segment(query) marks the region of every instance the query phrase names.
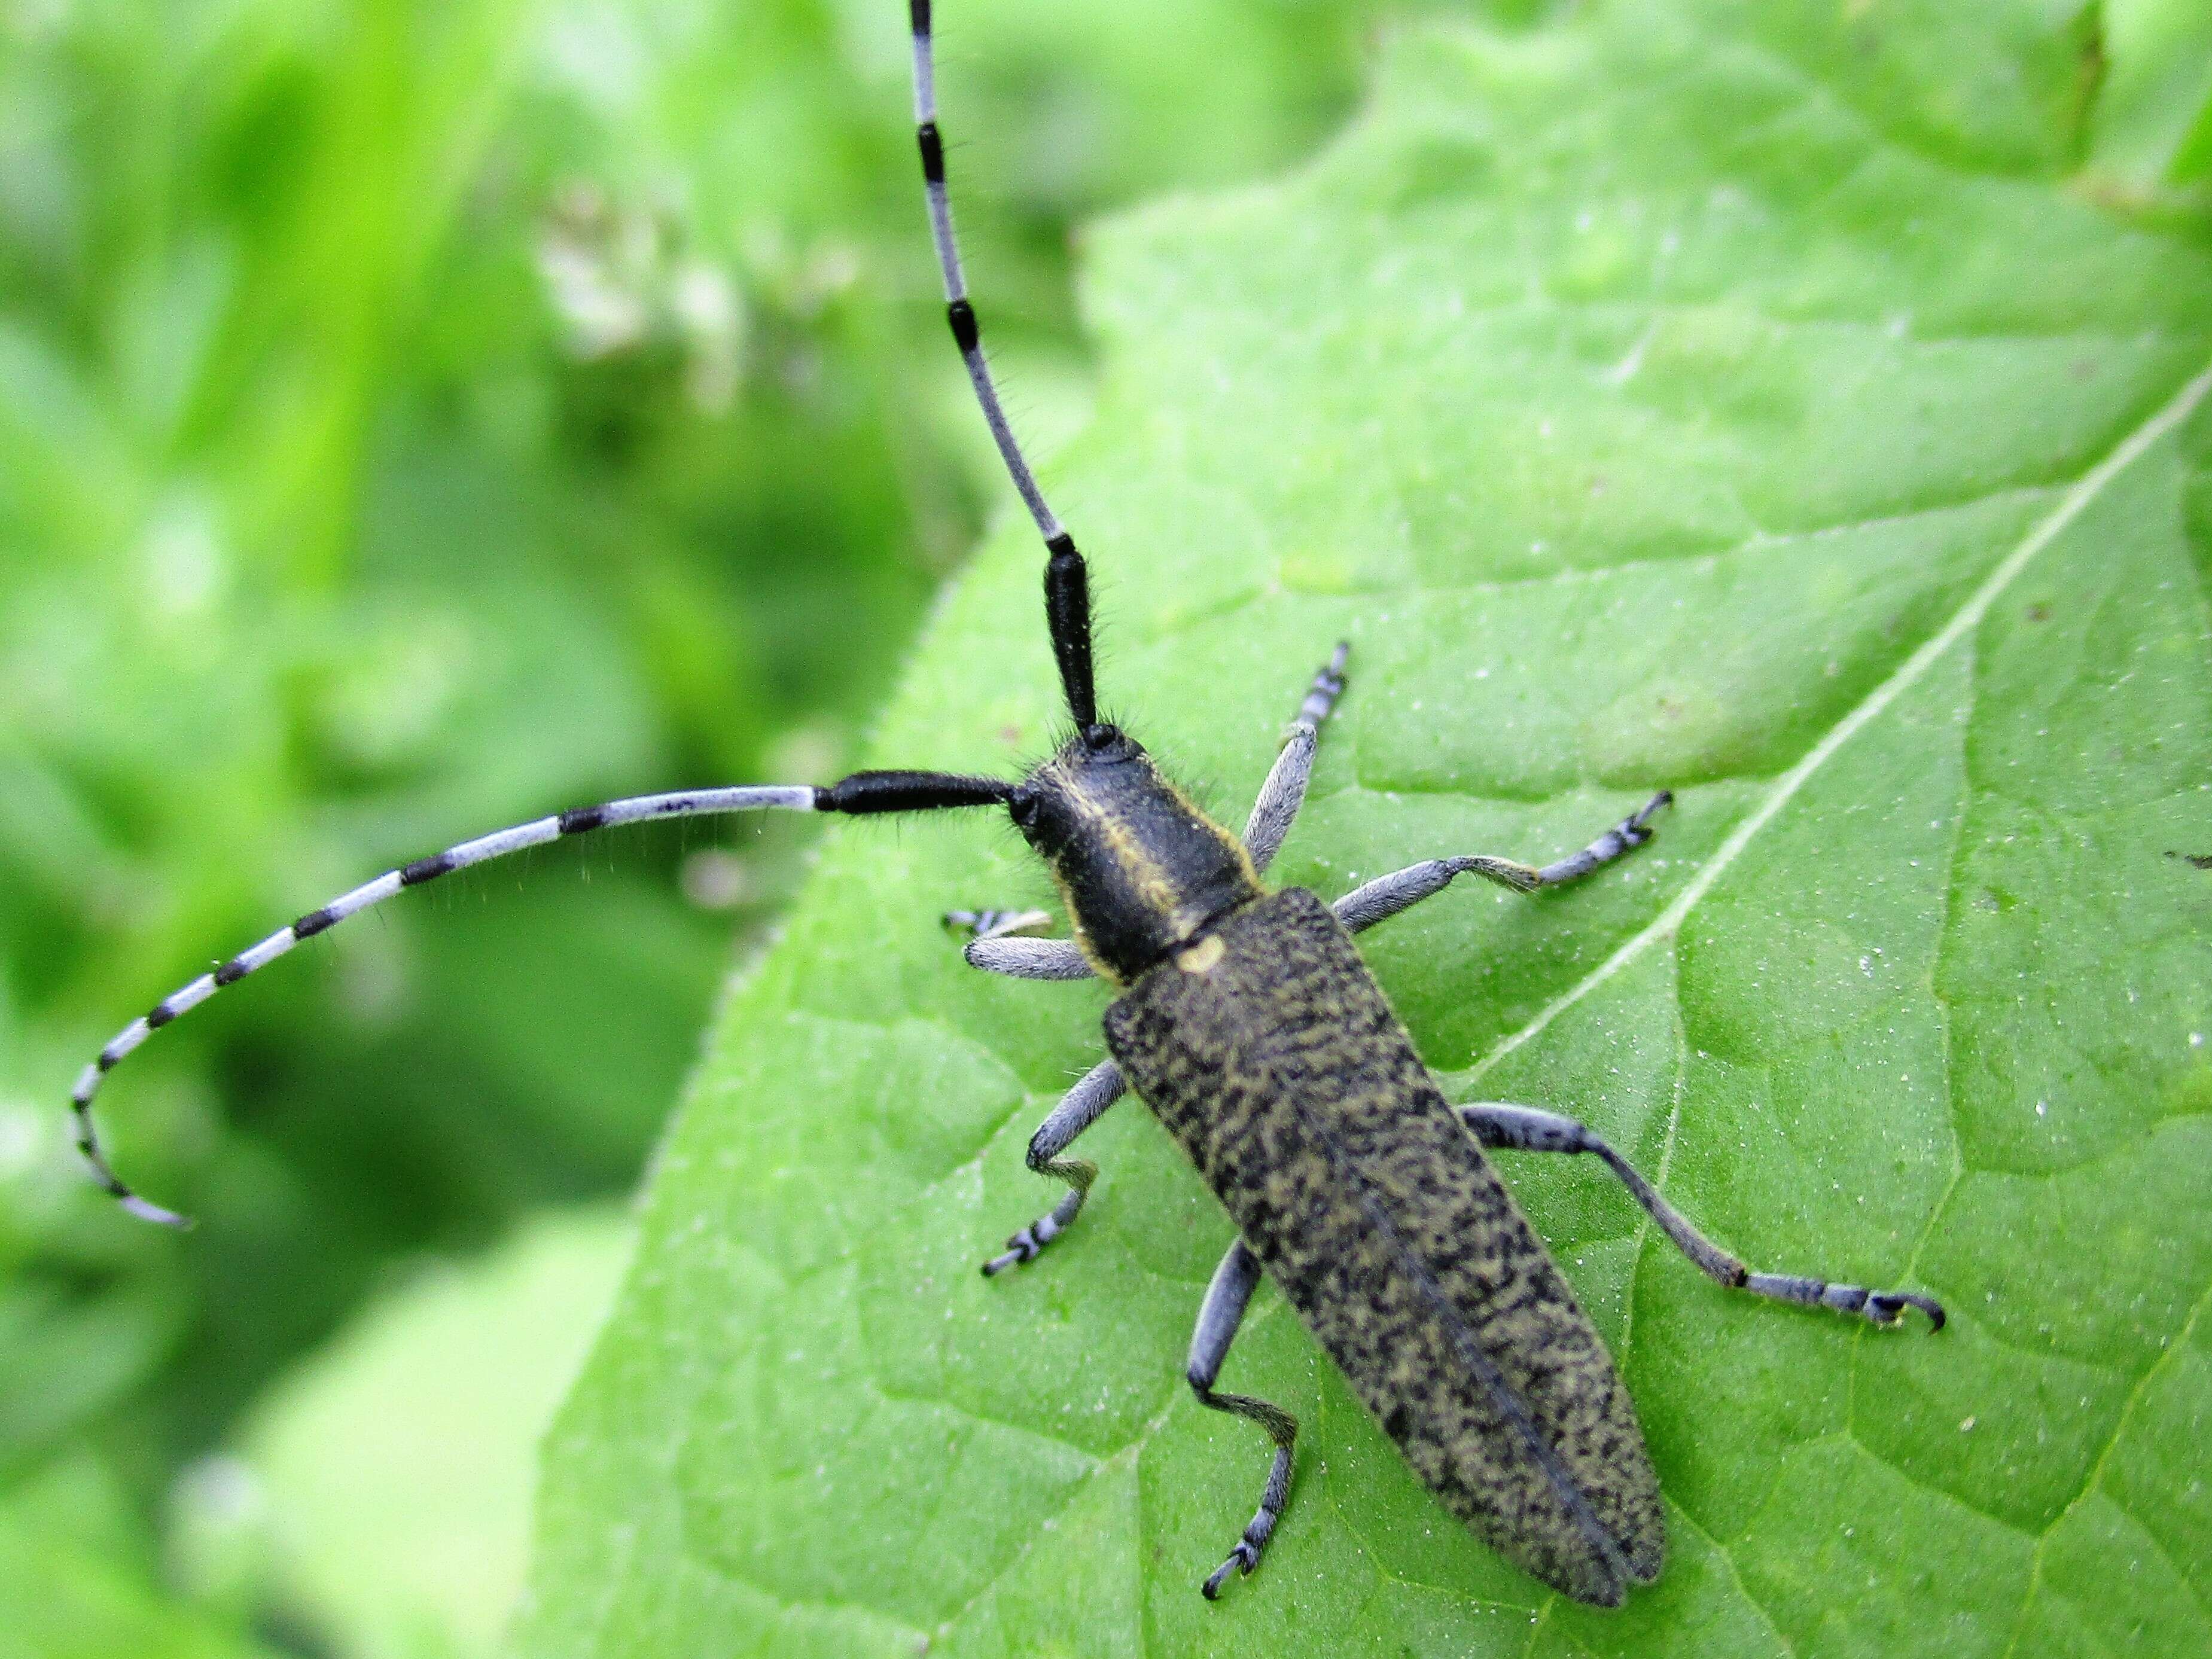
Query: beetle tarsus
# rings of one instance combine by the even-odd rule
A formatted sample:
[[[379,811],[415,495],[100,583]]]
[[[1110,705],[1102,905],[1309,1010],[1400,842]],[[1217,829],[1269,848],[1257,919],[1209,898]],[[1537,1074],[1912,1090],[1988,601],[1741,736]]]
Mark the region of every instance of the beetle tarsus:
[[[1232,1549],[1219,1567],[1206,1579],[1201,1586],[1201,1593],[1208,1601],[1218,1600],[1221,1588],[1233,1568],[1243,1576],[1249,1577],[1259,1563],[1261,1544],[1252,1540],[1249,1532]]]
[[[1887,1291],[1870,1294],[1867,1306],[1867,1316],[1878,1326],[1888,1328],[1900,1323],[1905,1307],[1917,1308],[1928,1317],[1931,1334],[1942,1330],[1948,1322],[1947,1313],[1940,1303],[1930,1297],[1913,1292]]]
[[[1837,1284],[1813,1277],[1753,1273],[1743,1280],[1741,1287],[1754,1294],[1802,1306],[1824,1308],[1838,1313],[1862,1317],[1879,1328],[1887,1328],[1898,1325],[1906,1307],[1917,1308],[1929,1318],[1932,1330],[1942,1330],[1948,1319],[1941,1304],[1921,1293],[1897,1291],[1875,1291],[1854,1285]]]
[[[1049,1239],[1039,1239],[1034,1226],[1024,1228],[1008,1238],[1006,1251],[983,1262],[981,1271],[985,1277],[994,1277],[1010,1267],[1026,1264],[1035,1260]]]
[[[1097,1166],[1082,1159],[1060,1159],[1036,1144],[1045,1137],[1042,1128],[1031,1146],[1028,1163],[1032,1170],[1067,1182],[1070,1189],[1050,1212],[1024,1227],[1007,1239],[1008,1250],[982,1265],[985,1277],[992,1277],[1008,1267],[1030,1262],[1070,1226],[1081,1210],[1091,1185],[1097,1176]],[[1103,1103],[1109,1103],[1119,1093],[1118,1086]]]

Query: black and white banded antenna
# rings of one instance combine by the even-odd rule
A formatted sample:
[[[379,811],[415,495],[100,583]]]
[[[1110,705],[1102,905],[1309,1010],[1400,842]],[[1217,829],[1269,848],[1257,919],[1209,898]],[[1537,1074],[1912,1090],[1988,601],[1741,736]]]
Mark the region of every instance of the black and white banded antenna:
[[[135,1216],[173,1228],[191,1225],[188,1218],[142,1197],[114,1174],[96,1134],[90,1108],[106,1073],[160,1029],[212,996],[340,922],[413,886],[567,836],[653,820],[782,810],[867,814],[1006,805],[1015,786],[994,778],[897,769],[856,773],[826,788],[804,785],[721,787],[630,798],[546,817],[486,835],[389,872],[307,913],[177,990],[116,1035],[82,1071],[71,1094],[78,1148],[100,1185]],[[1050,507],[1008,422],[980,343],[980,326],[967,293],[950,211],[941,137],[936,118],[930,0],[910,0],[916,121],[934,245],[943,276],[950,325],[991,434],[1048,551],[1044,586],[1050,636],[1069,713],[1087,741],[1103,743],[1114,734],[1097,721],[1087,570],[1083,557]]]
[[[951,211],[941,131],[937,118],[932,26],[932,0],[909,0],[915,118],[933,242],[939,263],[951,331],[989,429],[1009,474],[1046,545],[1048,556],[1044,583],[1050,636],[1069,712],[1078,728],[1087,731],[1097,723],[1093,678],[1091,629],[1086,565],[1073,540],[1052,510],[1008,422],[981,347],[980,323],[968,294]]]
[[[1012,786],[996,779],[916,771],[872,771],[854,774],[831,786],[765,786],[725,787],[633,797],[559,813],[483,836],[381,875],[313,909],[177,990],[116,1035],[82,1071],[71,1094],[77,1146],[99,1183],[130,1212],[152,1223],[179,1228],[191,1224],[188,1218],[140,1196],[116,1176],[101,1149],[91,1114],[92,1103],[106,1075],[155,1031],[307,940],[397,894],[457,872],[566,837],[608,828],[653,821],[772,810],[811,811],[856,815],[1004,805]]]

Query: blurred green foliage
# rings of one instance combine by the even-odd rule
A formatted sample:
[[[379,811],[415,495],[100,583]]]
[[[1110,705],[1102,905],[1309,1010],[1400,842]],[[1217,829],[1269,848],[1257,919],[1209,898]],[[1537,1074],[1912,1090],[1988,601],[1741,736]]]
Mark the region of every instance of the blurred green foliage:
[[[423,1254],[472,1251],[538,1207],[629,1186],[685,1065],[732,936],[757,932],[792,881],[807,837],[800,823],[647,834],[458,882],[342,933],[179,1025],[118,1073],[102,1105],[119,1166],[210,1224],[182,1241],[127,1225],[81,1181],[62,1109],[75,1069],[120,1024],[209,963],[375,870],[488,827],[609,794],[703,780],[829,776],[848,756],[939,580],[965,552],[1002,489],[943,330],[913,164],[898,1],[234,0],[120,5],[32,0],[0,15],[0,1527],[37,1541],[0,1608],[72,1586],[36,1631],[0,1610],[6,1651],[240,1651],[225,1628],[310,1648],[331,1635],[272,1619],[267,1592],[164,1561],[154,1516],[207,1486],[192,1470],[371,1291]],[[943,8],[945,99],[969,256],[1018,419],[1048,447],[1079,420],[1088,391],[1070,278],[1072,224],[1118,203],[1269,169],[1306,149],[1350,102],[1379,0],[1157,0],[1115,9],[981,0]]]
[[[599,1206],[532,1219],[497,1248],[457,1270],[428,1275],[370,1307],[256,1410],[239,1437],[239,1456],[200,1464],[180,1544],[191,1551],[194,1581],[211,1589],[254,1582],[257,1569],[283,1585],[289,1605],[367,1659],[454,1659],[494,1652],[523,1583],[539,1436],[573,1381],[629,1258],[632,1230],[627,1212]]]
[[[324,1342],[426,1257],[475,1255],[549,1207],[629,1188],[693,1049],[718,975],[789,890],[808,839],[799,823],[637,834],[446,884],[329,940],[179,1024],[122,1070],[103,1105],[119,1164],[210,1223],[183,1241],[128,1226],[82,1182],[62,1103],[76,1068],[118,1025],[217,957],[394,860],[550,807],[684,781],[829,775],[851,757],[925,607],[1004,493],[944,335],[911,155],[900,0],[22,0],[0,12],[0,1656],[363,1651],[375,1636],[326,1589],[342,1528],[267,1560],[249,1534],[270,1498],[313,1491],[342,1514],[357,1455],[316,1489],[308,1423],[347,1387]],[[1072,227],[1121,204],[1273,170],[1306,151],[1351,103],[1380,16],[1461,8],[1525,21],[1567,1],[944,0],[939,59],[966,249],[1018,419],[1047,450],[1083,418],[1091,376],[1072,284]],[[2104,0],[2043,76],[1993,94],[2094,107],[2079,178],[2088,192],[2200,215],[2212,149],[2212,91],[2197,0]],[[1891,65],[1941,127],[1970,52]],[[2041,29],[2061,0],[1988,0],[1986,14]],[[1838,52],[1881,20],[1840,7]]]

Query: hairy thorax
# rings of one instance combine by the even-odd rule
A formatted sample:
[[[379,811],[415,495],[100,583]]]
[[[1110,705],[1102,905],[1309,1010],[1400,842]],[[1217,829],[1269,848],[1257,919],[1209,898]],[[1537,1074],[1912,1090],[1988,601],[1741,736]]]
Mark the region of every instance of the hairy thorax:
[[[1142,747],[1114,727],[1096,725],[1073,739],[1016,788],[1011,805],[1024,835],[1048,861],[1067,906],[1078,942],[1098,972],[1116,984],[1127,984],[1229,913],[1261,896],[1258,877],[1240,840],[1207,817],[1162,775]]]

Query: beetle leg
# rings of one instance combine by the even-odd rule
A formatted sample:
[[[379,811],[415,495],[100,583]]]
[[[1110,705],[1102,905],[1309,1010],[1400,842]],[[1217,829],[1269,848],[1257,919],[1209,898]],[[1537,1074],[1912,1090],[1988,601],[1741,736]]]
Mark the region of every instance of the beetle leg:
[[[1482,855],[1431,859],[1379,878],[1339,898],[1332,908],[1349,932],[1359,933],[1444,890],[1460,874],[1471,872],[1524,893],[1561,884],[1586,875],[1651,840],[1649,820],[1672,800],[1671,792],[1662,791],[1641,809],[1607,830],[1579,852],[1543,867]]]
[[[1358,934],[1445,889],[1460,872],[1452,859],[1431,859],[1374,879],[1335,900],[1331,908],[1347,931]]]
[[[976,937],[963,948],[963,957],[972,967],[1007,976],[1030,980],[1067,981],[1091,978],[1096,970],[1073,940],[1018,936],[1002,933]]]
[[[1264,872],[1285,840],[1304,800],[1316,757],[1319,729],[1330,715],[1345,684],[1344,671],[1349,651],[1348,642],[1340,642],[1328,660],[1316,673],[1285,735],[1281,750],[1251,811],[1243,838],[1256,870]]]
[[[1212,1278],[1198,1316],[1187,1365],[1187,1378],[1202,1406],[1250,1419],[1266,1430],[1276,1447],[1259,1508],[1225,1559],[1201,1585],[1203,1595],[1214,1600],[1232,1568],[1248,1576],[1255,1570],[1287,1502],[1298,1424],[1294,1417],[1270,1402],[1243,1395],[1216,1392],[1213,1387],[1262,1272],[1258,1260],[1240,1238],[1231,1245]]]
[[[1064,981],[1090,978],[1095,971],[1073,941],[1034,937],[1051,925],[1052,917],[1044,910],[948,910],[942,918],[948,932],[971,935],[963,952],[969,964],[983,970],[1017,978]]]
[[[1030,1170],[1065,1181],[1071,1189],[1051,1211],[1009,1237],[1007,1251],[984,1262],[981,1271],[988,1277],[1032,1261],[1078,1217],[1097,1172],[1096,1165],[1084,1160],[1060,1158],[1066,1148],[1122,1096],[1127,1085],[1116,1064],[1109,1059],[1097,1065],[1070,1089],[1032,1137],[1026,1159]]]
[[[1483,856],[1455,858],[1444,861],[1457,866],[1454,873],[1472,872],[1522,893],[1563,884],[1590,873],[1650,841],[1652,834],[1648,823],[1661,810],[1673,802],[1672,792],[1662,790],[1638,811],[1603,832],[1583,849],[1540,868],[1508,860]]]
[[[1922,1294],[1832,1284],[1818,1278],[1750,1272],[1741,1261],[1706,1238],[1618,1152],[1577,1121],[1537,1109],[1491,1103],[1461,1105],[1459,1114],[1485,1147],[1523,1151],[1595,1154],[1606,1164],[1677,1248],[1706,1275],[1724,1286],[1796,1304],[1822,1307],[1863,1317],[1881,1328],[1896,1324],[1907,1307],[1920,1309],[1937,1331],[1947,1319],[1940,1303]]]
[[[977,939],[1039,933],[1051,927],[1052,916],[1042,908],[1020,910],[988,908],[979,910],[955,909],[944,913],[941,922],[949,933]]]

